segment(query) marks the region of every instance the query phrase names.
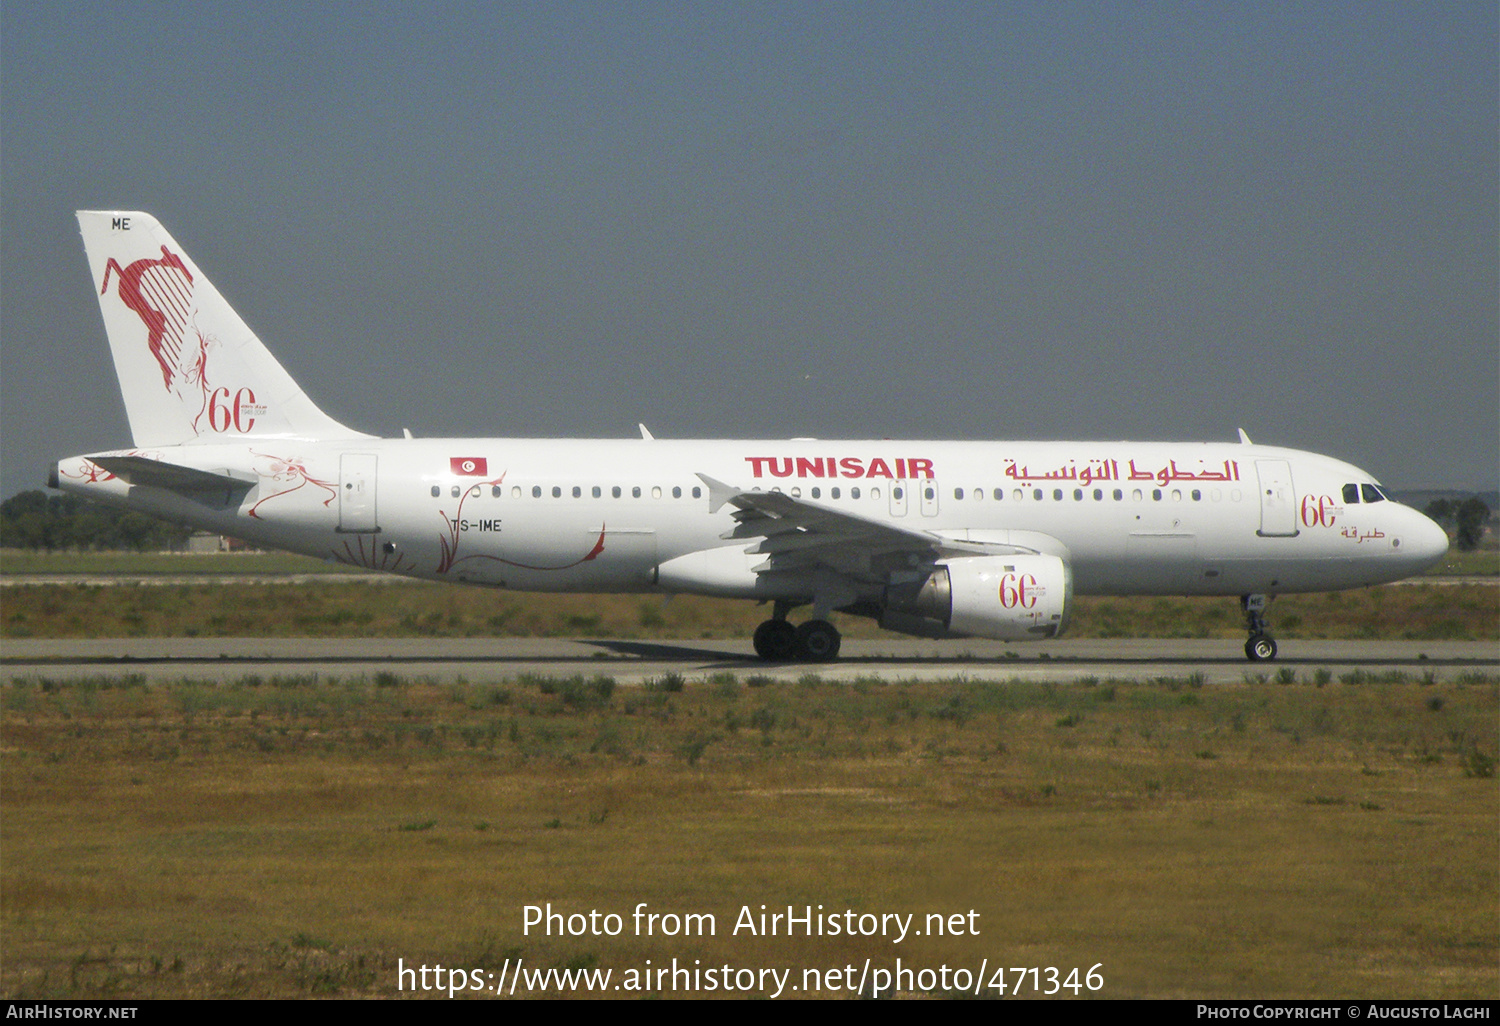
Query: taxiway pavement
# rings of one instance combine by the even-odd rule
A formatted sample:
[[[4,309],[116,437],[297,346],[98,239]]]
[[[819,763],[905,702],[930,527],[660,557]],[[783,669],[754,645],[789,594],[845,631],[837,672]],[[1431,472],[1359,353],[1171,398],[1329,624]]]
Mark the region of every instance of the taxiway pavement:
[[[1500,647],[1490,642],[1280,640],[1280,657],[1272,663],[1249,663],[1236,639],[1087,639],[1021,644],[977,640],[937,642],[896,638],[845,641],[838,662],[767,664],[754,657],[748,640],[508,639],[174,639],[7,640],[0,643],[2,679],[145,676],[149,679],[237,681],[250,676],[315,674],[343,679],[386,673],[444,681],[493,681],[525,674],[552,676],[609,674],[622,684],[637,684],[674,673],[694,682],[729,672],[741,681],[755,675],[792,681],[812,672],[827,681],[967,678],[973,680],[1072,681],[1082,677],[1135,680],[1200,675],[1204,684],[1273,682],[1287,670],[1309,683],[1321,668],[1338,677],[1358,672],[1368,675],[1404,674],[1415,680],[1444,681],[1471,674],[1500,675]]]

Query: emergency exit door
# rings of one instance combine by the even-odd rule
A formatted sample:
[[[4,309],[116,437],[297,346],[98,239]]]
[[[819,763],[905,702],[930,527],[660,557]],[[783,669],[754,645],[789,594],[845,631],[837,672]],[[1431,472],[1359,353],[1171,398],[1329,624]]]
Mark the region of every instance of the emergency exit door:
[[[1289,463],[1284,460],[1256,460],[1261,508],[1261,526],[1258,534],[1267,537],[1290,537],[1298,534],[1296,502]]]
[[[339,496],[339,531],[346,533],[374,533],[379,531],[376,502],[377,456],[373,454],[345,454],[341,456]]]

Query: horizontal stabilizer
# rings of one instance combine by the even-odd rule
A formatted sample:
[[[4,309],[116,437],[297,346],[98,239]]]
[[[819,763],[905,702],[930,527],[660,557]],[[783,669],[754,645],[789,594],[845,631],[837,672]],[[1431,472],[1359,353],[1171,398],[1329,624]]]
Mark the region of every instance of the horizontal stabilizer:
[[[89,461],[133,485],[158,487],[204,502],[223,494],[225,505],[235,502],[257,484],[257,479],[252,475],[237,473],[227,470],[217,472],[202,470],[138,456],[92,456]]]

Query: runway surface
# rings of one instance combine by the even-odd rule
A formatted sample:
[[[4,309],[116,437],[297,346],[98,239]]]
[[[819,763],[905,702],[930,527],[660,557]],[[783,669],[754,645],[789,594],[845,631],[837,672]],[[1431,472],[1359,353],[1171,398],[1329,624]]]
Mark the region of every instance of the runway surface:
[[[0,642],[0,662],[6,683],[16,678],[72,679],[143,674],[149,679],[236,681],[251,675],[317,675],[342,679],[386,673],[444,681],[492,681],[527,674],[557,677],[606,674],[623,684],[640,683],[675,672],[690,682],[729,672],[741,681],[754,675],[793,681],[811,672],[828,681],[968,678],[972,680],[1072,681],[1082,677],[1138,679],[1200,675],[1205,684],[1273,682],[1284,670],[1309,683],[1320,668],[1335,675],[1402,673],[1415,680],[1443,681],[1474,674],[1500,675],[1500,647],[1491,642],[1283,640],[1275,663],[1249,663],[1236,640],[1091,639],[1025,644],[976,640],[939,642],[907,639],[846,640],[838,662],[767,664],[754,657],[748,640],[508,639],[129,639],[14,641]]]

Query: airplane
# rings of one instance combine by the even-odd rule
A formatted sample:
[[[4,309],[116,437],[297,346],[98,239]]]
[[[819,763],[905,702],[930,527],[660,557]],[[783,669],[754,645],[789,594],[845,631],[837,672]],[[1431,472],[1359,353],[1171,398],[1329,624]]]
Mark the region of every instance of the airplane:
[[[80,211],[77,215],[132,434],[131,447],[65,458],[49,474],[51,487],[262,545],[411,577],[518,591],[684,593],[770,602],[773,613],[754,632],[754,650],[764,661],[832,661],[842,644],[832,610],[873,618],[881,627],[914,636],[1044,640],[1065,632],[1076,595],[1195,595],[1239,597],[1252,661],[1276,658],[1265,610],[1275,595],[1363,587],[1416,575],[1447,552],[1446,532],[1419,512],[1393,500],[1370,473],[1325,455],[1252,443],[1241,428],[1237,442],[776,440],[657,440],[642,424],[639,439],[381,438],[350,429],[320,411],[154,216],[133,211]],[[812,616],[794,626],[787,615],[803,606]]]

